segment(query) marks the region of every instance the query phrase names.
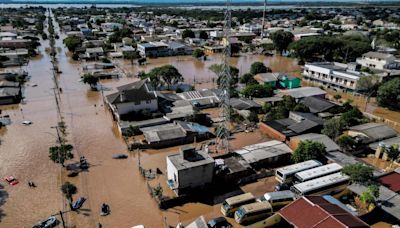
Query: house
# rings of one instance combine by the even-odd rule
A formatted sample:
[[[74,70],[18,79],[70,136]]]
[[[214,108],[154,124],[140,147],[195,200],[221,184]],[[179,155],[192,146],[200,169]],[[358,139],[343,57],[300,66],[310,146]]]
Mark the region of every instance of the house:
[[[207,185],[211,184],[213,180],[215,163],[214,159],[209,156],[207,151],[196,151],[196,149],[192,147],[185,147],[181,148],[181,152],[177,154],[167,156],[166,160],[167,164],[167,169],[168,185],[177,195],[181,195],[189,192],[207,187]]]
[[[112,32],[116,29],[122,29],[123,27],[123,25],[119,23],[102,23],[101,26],[102,30],[106,32]]]
[[[278,96],[282,96],[286,95],[295,98],[296,102],[298,102],[302,99],[308,97],[314,97],[325,98],[326,92],[323,90],[317,87],[300,87],[302,88],[298,88],[286,90],[279,90],[278,95]]]
[[[2,81],[0,83],[0,105],[2,105],[15,104],[20,102],[22,98],[22,93],[20,85],[18,82],[14,82]]]
[[[207,46],[207,45],[203,47],[204,49],[205,54],[209,55],[217,53],[222,53],[224,51],[225,47],[221,45],[217,46]]]
[[[220,99],[218,95],[220,92],[219,90],[209,89],[203,89],[205,90],[187,91],[189,92],[178,93],[177,95],[182,99],[190,102],[194,107],[201,108],[208,108],[215,107],[220,103]]]
[[[260,84],[266,85],[270,85],[272,88],[276,88],[277,86],[277,84],[279,73],[261,73],[256,75],[255,74],[254,79]]]
[[[383,214],[379,214],[379,220],[381,221],[385,219],[392,221],[395,221],[395,224],[399,224],[400,220],[400,195],[387,187],[380,185],[379,188],[379,197],[375,200],[378,202],[377,207],[378,207],[385,213]],[[351,184],[348,188],[351,192],[359,196],[364,192],[367,191],[367,186],[359,184]]]
[[[200,125],[196,123],[180,121],[175,121],[171,123],[150,127],[140,128],[143,133],[145,140],[144,146],[151,148],[162,148],[179,145],[190,143],[197,141],[197,142],[208,139],[213,136],[210,132],[207,127]]]
[[[400,192],[400,168],[397,168],[397,169],[389,173],[378,178],[377,181],[382,185],[390,189],[390,190],[399,194]]]
[[[184,227],[186,228],[208,228],[208,225],[205,220],[203,216],[200,216],[200,217],[196,219],[196,220],[189,224]]]
[[[102,56],[104,56],[104,51],[102,47],[96,47],[92,48],[86,48],[85,57],[90,59],[94,59],[98,58]]]
[[[280,74],[279,73],[278,78],[279,87],[287,89],[292,89],[297,88],[301,86],[301,79],[297,77],[292,76],[284,74]]]
[[[303,73],[303,77],[306,81],[310,82],[314,82],[331,88],[339,89],[345,91],[355,91],[357,84],[358,80],[363,76],[361,72],[357,71],[357,66],[353,64],[346,64],[327,62],[322,62],[320,63],[309,63],[305,64]]]
[[[147,110],[153,112],[158,110],[158,106],[157,97],[155,93],[149,84],[149,79],[143,80],[128,84],[123,86],[117,87],[118,92],[106,96],[106,100],[110,108],[113,112],[115,116],[119,119],[120,115],[127,114],[133,112],[138,112],[143,110]]]
[[[370,144],[369,147],[371,150],[375,151],[375,158],[381,158],[384,160],[389,160],[388,156],[386,152],[386,148],[389,148],[394,145],[400,145],[400,137],[398,134],[398,136],[382,140]]]
[[[289,117],[284,119],[274,120],[261,122],[259,127],[261,132],[274,139],[283,142],[289,140],[289,138],[302,134],[315,132],[319,132],[323,126],[324,120],[321,118],[316,116],[311,113],[293,112],[293,111],[289,113]]]
[[[290,159],[292,151],[285,143],[275,140],[266,142],[247,146],[233,152],[235,153],[245,161],[252,167],[256,169],[275,167],[279,165],[286,164]]]
[[[400,66],[400,62],[396,61],[396,57],[394,55],[386,53],[376,52],[369,52],[364,54],[363,54],[361,58],[359,58],[356,60],[359,65],[366,67],[380,70],[389,69],[398,69]]]
[[[297,148],[301,142],[310,141],[318,142],[323,144],[325,147],[327,152],[332,152],[341,150],[340,149],[340,147],[331,139],[327,136],[322,134],[312,133],[307,133],[309,134],[298,135],[290,138],[290,140],[288,144],[289,146],[293,151],[297,149]]]
[[[310,109],[310,112],[315,114],[320,113],[328,112],[337,106],[337,105],[325,99],[324,99],[317,97],[307,97],[303,99],[300,102]]]
[[[261,33],[262,28],[261,24],[254,24],[246,23],[244,24],[240,26],[239,25],[239,30],[240,32],[249,33],[254,33],[258,34]]]
[[[168,56],[169,54],[169,52],[168,45],[162,42],[150,42],[148,43],[143,43],[137,44],[137,50],[138,50],[140,55],[144,57],[157,57]]]
[[[168,49],[170,50],[170,55],[174,56],[179,55],[191,55],[193,51],[193,49],[182,43],[176,42],[170,42],[166,45],[168,45]]]
[[[4,40],[0,40],[0,48],[11,48],[15,49],[26,48],[31,41],[32,40],[24,39],[2,39]]]
[[[285,221],[294,227],[299,228],[308,228],[312,227],[317,228],[357,228],[368,227],[370,226],[359,218],[353,215],[343,204],[338,201],[333,199],[329,196],[303,196],[283,208],[278,212]]]
[[[348,135],[354,138],[360,142],[364,144],[367,144],[395,137],[397,136],[397,132],[393,129],[383,123],[367,123],[365,124],[357,125],[349,128],[347,132]]]
[[[259,110],[262,106],[256,102],[250,99],[241,97],[239,98],[231,98],[230,101],[230,106],[234,109],[239,111],[246,110],[251,111],[255,111]]]

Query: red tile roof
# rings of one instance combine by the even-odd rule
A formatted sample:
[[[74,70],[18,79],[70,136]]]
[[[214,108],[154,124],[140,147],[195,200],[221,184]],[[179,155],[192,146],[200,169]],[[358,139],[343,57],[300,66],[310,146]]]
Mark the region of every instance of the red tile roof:
[[[379,178],[378,181],[383,185],[387,187],[391,190],[395,192],[400,192],[400,173],[394,172],[393,172],[389,174]]]
[[[308,228],[312,227],[321,228],[337,228],[344,227],[342,228],[350,227],[348,228],[358,227],[356,228],[365,227],[370,227],[360,219],[354,216],[348,212],[337,205],[331,203],[326,200],[320,196],[305,196],[288,205],[280,210],[279,212],[284,219],[291,224],[298,228]]]

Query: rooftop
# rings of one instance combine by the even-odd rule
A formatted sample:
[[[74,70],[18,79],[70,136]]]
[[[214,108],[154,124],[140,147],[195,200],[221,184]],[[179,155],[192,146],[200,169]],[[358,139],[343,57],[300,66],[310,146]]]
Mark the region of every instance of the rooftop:
[[[372,123],[368,123],[350,127],[350,130],[353,131],[359,132],[365,134],[368,138],[367,142],[373,142],[394,137],[398,134],[397,133],[396,131],[385,124],[383,123],[376,123],[370,122]]]
[[[241,149],[234,152],[241,156],[244,160],[250,164],[253,163],[258,162],[262,160],[286,154],[290,154],[293,152],[292,151],[287,145],[282,142],[274,140],[262,143],[244,147]]]
[[[182,152],[180,153],[167,156],[167,159],[169,159],[176,169],[179,170],[189,169],[195,167],[211,164],[215,163],[214,159],[208,155],[208,153],[204,151],[200,150],[196,151],[191,154],[196,158],[194,159],[190,159],[184,158],[184,156]]]
[[[400,173],[395,171],[393,172],[392,172],[379,178],[378,177],[378,182],[385,186],[391,190],[395,192],[400,193]]]
[[[302,88],[298,88],[286,90],[280,90],[279,93],[281,96],[286,95],[288,95],[298,99],[308,97],[314,96],[325,95],[326,93],[325,91],[317,87],[300,87]]]
[[[354,216],[347,211],[343,209],[339,206],[328,201],[321,196],[305,196],[301,198],[283,208],[279,212],[284,219],[291,224],[298,228],[306,228],[313,227],[317,228],[319,227],[323,228],[354,227],[370,227],[360,219]]]
[[[325,145],[327,152],[337,151],[340,150],[340,147],[331,139],[327,136],[322,134],[313,133],[309,133],[307,134],[299,135],[292,138],[302,141],[304,141],[309,140],[319,142]]]

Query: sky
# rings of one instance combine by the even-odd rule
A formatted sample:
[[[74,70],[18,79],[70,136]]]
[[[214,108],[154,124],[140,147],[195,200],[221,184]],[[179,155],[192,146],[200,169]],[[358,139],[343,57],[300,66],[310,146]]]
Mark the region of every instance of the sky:
[[[226,0],[0,0],[0,3],[14,3],[16,2],[21,3],[26,2],[33,3],[37,2],[38,3],[84,3],[82,2],[89,3],[135,3],[139,4],[152,3],[207,3],[214,3],[218,2],[222,3]],[[306,2],[326,2],[326,0],[268,0],[268,2],[278,3],[293,2],[299,2],[297,3]],[[378,0],[331,0],[328,2],[349,2],[360,3],[377,2]],[[253,3],[264,2],[263,0],[230,0],[234,3]],[[400,2],[400,0],[380,0],[378,1],[385,2]]]

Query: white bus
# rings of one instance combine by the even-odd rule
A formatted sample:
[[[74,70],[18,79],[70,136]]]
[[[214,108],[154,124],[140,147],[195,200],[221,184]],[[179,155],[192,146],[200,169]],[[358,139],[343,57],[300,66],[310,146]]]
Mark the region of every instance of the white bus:
[[[258,200],[261,202],[265,201],[270,203],[274,209],[283,207],[284,206],[292,202],[296,199],[295,196],[295,195],[292,191],[288,190],[284,190],[286,191],[282,191],[270,192],[266,193]]]
[[[290,183],[292,180],[295,173],[310,169],[321,166],[322,165],[319,161],[315,160],[309,160],[304,162],[303,162],[283,167],[276,170],[275,176],[277,181],[281,183]]]
[[[335,194],[340,192],[344,190],[348,185],[350,177],[346,175],[339,172],[308,181],[296,184],[291,187],[291,189],[295,194],[299,196],[308,195],[318,195]]]
[[[324,176],[339,172],[341,171],[343,167],[340,165],[336,163],[332,163],[326,165],[314,168],[296,173],[295,176],[296,180],[300,181],[298,182],[303,182],[318,178]]]

